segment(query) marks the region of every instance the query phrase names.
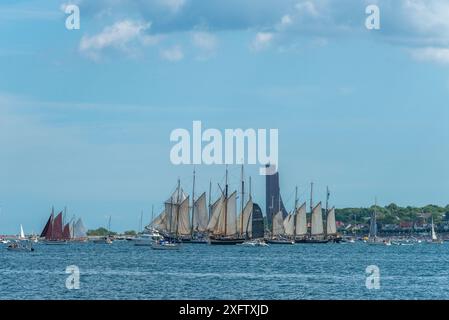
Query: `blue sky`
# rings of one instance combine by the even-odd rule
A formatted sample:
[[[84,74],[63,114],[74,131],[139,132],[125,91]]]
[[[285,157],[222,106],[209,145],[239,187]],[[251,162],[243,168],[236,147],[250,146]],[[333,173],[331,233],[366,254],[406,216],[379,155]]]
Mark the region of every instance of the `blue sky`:
[[[448,128],[449,82],[449,2],[433,0],[364,1],[296,0],[198,1],[188,0],[8,1],[0,3],[0,208],[0,233],[16,233],[21,222],[27,231],[39,232],[48,217],[51,206],[61,208],[68,205],[69,215],[82,216],[90,229],[106,224],[108,215],[112,215],[112,228],[116,230],[137,229],[141,210],[145,220],[150,220],[152,204],[158,212],[179,178],[189,192],[192,182],[192,166],[173,166],[170,161],[170,132],[177,128],[191,128],[193,120],[202,120],[204,128],[279,128],[279,155],[282,193],[287,206],[293,206],[294,186],[299,185],[301,201],[308,197],[308,185],[312,179],[316,185],[316,200],[324,200],[326,184],[332,191],[331,203],[338,207],[371,205],[376,195],[379,203],[421,206],[431,203],[441,205],[449,204]],[[210,177],[213,181],[213,197],[218,196],[217,182],[223,182],[224,166],[198,166],[197,190],[207,191]],[[64,7],[69,3],[80,5],[81,30],[66,30]],[[365,29],[365,6],[372,3],[378,4],[381,11],[381,30]],[[264,178],[257,175],[259,166],[246,166],[245,173],[252,176],[254,196],[264,209]],[[230,166],[231,186],[237,187],[240,167]]]

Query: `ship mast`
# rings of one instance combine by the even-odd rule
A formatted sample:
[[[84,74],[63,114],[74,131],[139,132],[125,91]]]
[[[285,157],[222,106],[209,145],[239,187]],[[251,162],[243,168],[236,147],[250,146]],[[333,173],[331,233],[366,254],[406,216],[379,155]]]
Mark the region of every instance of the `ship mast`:
[[[295,198],[294,213],[294,224],[293,237],[295,237],[296,233],[296,228],[297,216],[297,212],[298,196],[298,188],[299,187],[295,186]]]
[[[310,200],[310,207],[311,219],[312,221],[313,209],[313,182],[311,182]],[[309,234],[311,237],[312,230],[312,226],[311,226]]]
[[[225,222],[224,220],[225,227],[224,232],[224,236],[226,236],[227,232],[227,208],[228,190],[228,169],[226,164],[226,168],[225,185],[225,204],[224,202],[225,208],[224,212],[225,214]]]
[[[328,209],[328,205],[330,194],[328,186],[326,188],[326,207],[325,212],[326,222],[324,230],[324,235],[327,236],[327,223],[329,211]]]
[[[178,178],[177,192],[176,209],[176,238],[178,238],[179,224],[179,213],[180,189],[180,179]]]
[[[208,203],[209,202],[208,206],[209,210],[209,219],[210,221],[211,213],[211,198],[212,186],[212,182],[210,179],[209,188],[209,199]]]
[[[195,201],[194,197],[195,195],[195,169],[194,167],[193,174],[193,179],[192,196],[192,213],[191,230],[191,238],[193,238],[194,224],[194,219]]]
[[[244,168],[242,163],[241,172],[241,202],[240,227],[240,235],[243,236],[243,218],[244,200]]]

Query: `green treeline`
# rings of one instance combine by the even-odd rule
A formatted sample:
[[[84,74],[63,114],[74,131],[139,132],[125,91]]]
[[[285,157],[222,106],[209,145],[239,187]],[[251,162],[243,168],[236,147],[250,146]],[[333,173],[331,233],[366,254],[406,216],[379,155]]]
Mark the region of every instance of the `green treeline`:
[[[422,207],[413,207],[409,206],[405,207],[400,207],[393,203],[384,207],[378,206],[372,206],[369,208],[348,208],[336,209],[336,220],[347,224],[362,223],[368,223],[372,213],[376,210],[377,222],[384,224],[398,224],[401,222],[416,222],[423,219],[428,219],[432,216],[435,223],[440,223],[441,221],[449,219],[449,204],[445,207],[441,207],[434,205],[429,205]]]

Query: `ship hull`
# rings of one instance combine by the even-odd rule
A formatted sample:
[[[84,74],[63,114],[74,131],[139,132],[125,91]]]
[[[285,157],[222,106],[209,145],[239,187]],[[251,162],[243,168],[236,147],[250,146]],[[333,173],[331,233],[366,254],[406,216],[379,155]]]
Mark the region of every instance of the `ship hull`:
[[[291,245],[295,243],[293,240],[281,240],[269,239],[265,241],[266,243],[276,245]]]
[[[46,245],[66,245],[67,243],[67,241],[65,240],[45,240],[43,243]]]
[[[242,239],[234,238],[236,239],[231,238],[227,239],[228,238],[225,238],[221,239],[209,239],[209,244],[212,245],[235,245],[243,243],[245,240],[246,239]]]
[[[329,242],[329,240],[327,239],[297,239],[296,238],[295,243],[308,244],[324,244]]]

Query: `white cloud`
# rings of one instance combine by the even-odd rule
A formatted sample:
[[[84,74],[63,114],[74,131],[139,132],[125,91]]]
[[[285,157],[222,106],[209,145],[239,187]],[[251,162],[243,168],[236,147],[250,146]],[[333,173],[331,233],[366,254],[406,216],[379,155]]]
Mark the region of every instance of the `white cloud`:
[[[95,59],[99,58],[101,51],[108,48],[113,48],[128,52],[131,50],[130,45],[132,42],[137,40],[141,44],[148,45],[157,42],[157,38],[152,37],[144,34],[144,31],[150,28],[151,23],[136,22],[131,20],[122,20],[110,26],[105,27],[102,32],[92,36],[83,36],[80,41],[79,50],[88,56]]]
[[[216,37],[212,34],[208,32],[202,31],[197,31],[192,33],[192,41],[195,46],[203,50],[209,51],[213,51],[215,50],[217,45],[217,41]]]
[[[412,52],[412,57],[420,61],[426,61],[443,64],[449,64],[449,48],[445,48],[427,47],[428,48],[423,48],[413,49]]]
[[[295,7],[296,7],[297,10],[303,13],[314,16],[318,16],[319,15],[319,11],[318,10],[312,1],[304,1],[306,2],[301,2],[297,3]]]
[[[260,32],[258,33],[257,33],[251,45],[251,48],[256,51],[259,51],[265,49],[269,46],[273,39],[273,33],[269,32]]]
[[[284,15],[281,19],[281,25],[283,26],[290,25],[292,23],[292,19],[290,15],[286,14],[288,15]]]
[[[174,62],[182,60],[184,56],[182,49],[178,46],[174,46],[172,47],[167,49],[161,50],[160,54],[163,59]]]
[[[185,5],[186,1],[187,0],[158,0],[157,2],[162,6],[164,6],[171,10],[171,11],[175,13],[177,12]]]

